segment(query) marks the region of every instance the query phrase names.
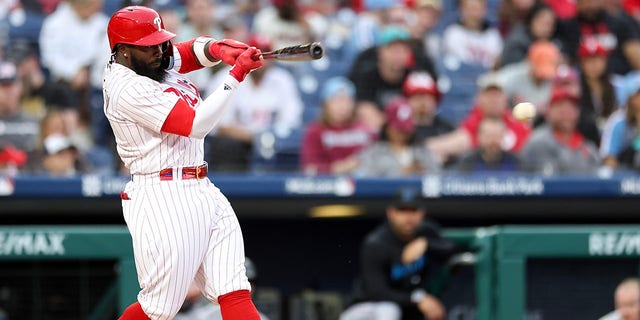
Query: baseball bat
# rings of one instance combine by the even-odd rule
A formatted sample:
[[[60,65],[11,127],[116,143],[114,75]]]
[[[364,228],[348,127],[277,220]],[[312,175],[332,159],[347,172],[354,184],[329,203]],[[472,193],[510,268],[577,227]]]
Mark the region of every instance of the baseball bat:
[[[272,59],[286,61],[302,61],[315,60],[320,59],[323,55],[324,50],[319,42],[313,42],[309,43],[286,47],[271,51],[263,52],[253,57],[255,59]]]

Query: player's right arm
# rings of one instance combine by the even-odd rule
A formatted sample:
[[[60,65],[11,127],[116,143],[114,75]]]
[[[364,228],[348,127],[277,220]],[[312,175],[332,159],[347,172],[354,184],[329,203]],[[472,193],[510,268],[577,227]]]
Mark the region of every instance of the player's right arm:
[[[231,66],[235,65],[239,56],[249,48],[248,45],[238,41],[230,39],[216,40],[207,36],[202,36],[188,41],[173,44],[174,49],[170,51],[174,56],[176,63],[173,69],[183,74],[206,67],[211,67],[216,65],[221,61]]]
[[[251,70],[257,69],[263,65],[262,60],[253,60],[252,56],[261,52],[257,48],[249,48],[237,58],[234,66],[229,72],[229,74],[213,93],[212,93],[201,103],[197,109],[192,108],[184,99],[179,99],[167,117],[162,126],[161,131],[186,136],[202,139],[211,131],[222,117],[232,94],[241,82]]]

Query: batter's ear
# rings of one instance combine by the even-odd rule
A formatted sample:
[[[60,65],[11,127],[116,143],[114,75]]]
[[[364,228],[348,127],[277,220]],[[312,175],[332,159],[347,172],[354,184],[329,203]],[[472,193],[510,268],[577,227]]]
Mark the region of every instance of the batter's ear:
[[[118,53],[122,54],[124,57],[128,57],[129,56],[127,47],[123,45],[117,44],[114,49],[115,52]]]

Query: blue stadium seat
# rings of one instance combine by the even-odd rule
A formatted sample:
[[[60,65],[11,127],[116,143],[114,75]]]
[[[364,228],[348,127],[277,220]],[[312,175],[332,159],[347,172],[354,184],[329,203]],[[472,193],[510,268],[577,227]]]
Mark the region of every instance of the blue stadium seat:
[[[18,39],[22,39],[35,44],[39,44],[39,36],[45,16],[40,13],[28,11],[24,11],[24,15],[23,19],[17,19],[13,20],[9,16],[8,31],[9,42]],[[13,13],[17,15],[22,13]]]
[[[488,71],[483,66],[467,64],[462,63],[445,58],[436,65],[439,76],[439,86],[443,94],[443,98],[440,105],[439,111],[441,116],[456,125],[467,115],[473,104],[477,90],[477,85],[476,81],[478,76]]]
[[[304,129],[300,128],[285,134],[272,131],[268,131],[256,136],[253,142],[253,154],[251,159],[250,168],[251,172],[256,173],[281,172],[287,172],[297,171],[299,167],[299,156],[301,143]]]

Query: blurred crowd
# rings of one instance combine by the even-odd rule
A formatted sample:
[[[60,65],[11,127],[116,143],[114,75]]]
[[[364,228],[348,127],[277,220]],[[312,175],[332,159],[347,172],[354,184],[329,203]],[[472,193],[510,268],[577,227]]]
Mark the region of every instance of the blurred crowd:
[[[579,174],[606,176],[640,169],[640,2],[627,0],[285,0],[8,0],[0,2],[0,171],[7,175],[30,174],[69,176],[86,173],[128,174],[116,156],[114,137],[103,113],[102,71],[110,56],[106,30],[110,15],[124,5],[153,6],[162,16],[166,28],[178,35],[174,41],[181,42],[202,35],[239,40],[266,51],[291,45],[319,41],[324,47],[324,58],[305,62],[267,61],[241,84],[221,122],[205,141],[205,158],[213,172],[301,172],[308,175],[349,174],[357,176],[398,177],[450,171],[467,173],[490,172],[528,172],[546,175]],[[220,65],[188,74],[204,97],[216,87],[229,66]],[[521,101],[535,104],[536,116],[517,120],[510,110]]]

